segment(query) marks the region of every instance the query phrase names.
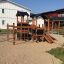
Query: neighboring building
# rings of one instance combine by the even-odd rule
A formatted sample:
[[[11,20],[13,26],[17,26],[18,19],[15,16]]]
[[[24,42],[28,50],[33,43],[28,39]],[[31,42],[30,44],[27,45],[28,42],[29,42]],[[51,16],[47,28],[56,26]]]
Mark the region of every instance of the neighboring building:
[[[15,26],[17,22],[16,15],[17,11],[27,12],[30,16],[30,14],[31,10],[23,6],[13,2],[9,0],[0,0],[0,29],[6,29],[7,27],[7,23],[11,25],[13,23],[15,23]]]
[[[44,20],[41,16],[37,18],[37,26],[44,27]]]
[[[30,24],[36,25],[36,26],[41,28],[44,27],[44,23],[46,23],[44,21],[46,16],[43,15],[43,16],[40,14],[33,14],[33,13],[29,16],[31,16],[33,22]]]

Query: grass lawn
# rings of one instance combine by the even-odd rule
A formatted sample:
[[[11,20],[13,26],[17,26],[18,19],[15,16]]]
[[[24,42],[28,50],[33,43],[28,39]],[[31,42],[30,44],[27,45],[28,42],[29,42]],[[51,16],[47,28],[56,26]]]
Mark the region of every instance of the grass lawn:
[[[0,35],[7,34],[7,29],[0,29]],[[12,30],[8,32],[10,33],[14,32],[12,31]]]
[[[63,63],[61,64],[64,64],[64,52],[64,48],[60,47],[54,49],[52,49],[49,51],[47,52],[53,55],[57,58],[61,60],[62,62],[63,60]]]
[[[0,29],[0,34],[7,34],[7,30],[5,29]]]

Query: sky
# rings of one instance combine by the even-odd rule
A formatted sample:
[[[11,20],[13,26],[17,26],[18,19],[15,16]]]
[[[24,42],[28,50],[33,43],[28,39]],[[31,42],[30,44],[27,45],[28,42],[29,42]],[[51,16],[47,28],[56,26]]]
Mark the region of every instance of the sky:
[[[40,13],[44,12],[53,11],[59,9],[64,8],[64,0],[11,0],[22,5],[30,9],[31,9],[32,13]]]

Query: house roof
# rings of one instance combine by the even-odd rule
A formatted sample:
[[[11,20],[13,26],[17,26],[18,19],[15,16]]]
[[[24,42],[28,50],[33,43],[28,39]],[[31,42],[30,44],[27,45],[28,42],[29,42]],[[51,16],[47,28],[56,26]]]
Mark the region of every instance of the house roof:
[[[40,14],[45,14],[56,13],[60,13],[58,14],[64,13],[64,8],[60,9],[52,11],[44,12]]]
[[[7,2],[11,3],[19,7],[21,7],[27,10],[32,11],[30,9],[24,6],[12,1],[8,0],[0,0],[0,3]]]
[[[40,14],[35,14],[31,13],[30,16],[31,18],[32,16],[32,18],[41,16],[42,18],[47,19],[47,16]]]

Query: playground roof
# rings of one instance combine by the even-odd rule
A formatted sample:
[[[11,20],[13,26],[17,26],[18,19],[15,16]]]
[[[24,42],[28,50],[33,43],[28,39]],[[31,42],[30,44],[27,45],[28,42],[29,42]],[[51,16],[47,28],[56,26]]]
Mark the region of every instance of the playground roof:
[[[30,15],[26,12],[22,12],[18,11],[17,12],[16,16],[25,16],[25,15],[29,16]]]

